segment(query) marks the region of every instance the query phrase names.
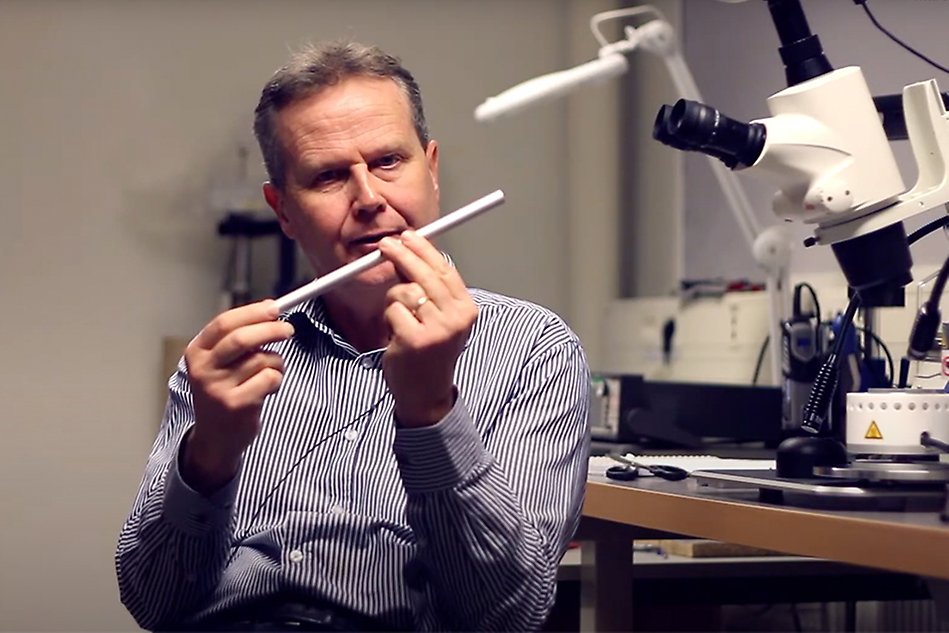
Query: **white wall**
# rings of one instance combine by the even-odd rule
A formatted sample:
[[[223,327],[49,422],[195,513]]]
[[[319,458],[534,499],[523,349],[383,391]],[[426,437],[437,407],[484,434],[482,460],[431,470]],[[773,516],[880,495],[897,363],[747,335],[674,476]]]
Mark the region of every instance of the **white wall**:
[[[606,3],[593,0],[359,0],[139,0],[0,0],[0,185],[3,224],[0,230],[0,276],[3,295],[3,440],[0,444],[0,502],[4,511],[0,557],[0,630],[126,630],[135,626],[117,600],[112,561],[115,538],[131,502],[158,421],[161,337],[192,334],[214,313],[226,252],[206,203],[208,183],[237,173],[236,147],[251,143],[249,126],[258,91],[289,49],[307,40],[344,35],[379,44],[403,57],[422,85],[432,130],[442,147],[442,191],[446,211],[499,187],[507,192],[508,204],[443,240],[470,283],[536,300],[572,318],[575,285],[584,272],[576,267],[567,201],[603,184],[594,177],[572,181],[568,139],[582,119],[567,120],[567,103],[550,104],[518,119],[478,127],[470,114],[481,100],[520,80],[590,58],[573,23]],[[586,279],[584,292],[608,296],[595,279]],[[610,132],[611,121],[597,121],[591,137]],[[588,339],[595,330],[588,314],[578,330]]]

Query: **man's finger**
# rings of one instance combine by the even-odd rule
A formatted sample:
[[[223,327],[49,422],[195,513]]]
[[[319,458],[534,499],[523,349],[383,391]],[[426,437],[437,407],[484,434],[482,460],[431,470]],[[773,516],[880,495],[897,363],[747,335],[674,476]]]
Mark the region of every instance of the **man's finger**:
[[[283,374],[285,365],[283,357],[276,353],[272,352],[261,351],[253,354],[247,357],[232,369],[232,374],[235,385],[239,385],[251,379],[252,377],[266,369],[274,369]]]
[[[427,262],[419,255],[405,244],[394,238],[384,238],[380,243],[379,248],[383,255],[392,262],[400,276],[410,282],[414,282],[422,287],[426,295],[441,305],[445,305],[452,297],[453,292],[446,285],[442,276]]]
[[[199,332],[192,342],[202,348],[210,350],[231,332],[240,327],[256,323],[275,321],[279,314],[279,309],[275,301],[268,299],[263,301],[234,308],[218,315]]]
[[[239,406],[252,406],[260,405],[266,396],[276,392],[282,383],[283,373],[273,368],[267,368],[255,374],[232,391],[233,400]]]
[[[255,323],[240,327],[224,336],[211,350],[212,364],[219,368],[227,367],[245,355],[256,352],[263,345],[288,339],[295,333],[292,325],[283,321],[273,321],[271,322]]]
[[[401,233],[401,241],[406,248],[416,254],[438,277],[441,282],[445,284],[455,298],[460,298],[468,295],[467,287],[457,270],[445,259],[444,255],[425,238],[414,231],[408,230]]]
[[[413,312],[424,303],[429,302],[433,302],[422,286],[415,282],[408,282],[393,286],[387,291],[386,300],[387,305],[396,302],[400,303]]]

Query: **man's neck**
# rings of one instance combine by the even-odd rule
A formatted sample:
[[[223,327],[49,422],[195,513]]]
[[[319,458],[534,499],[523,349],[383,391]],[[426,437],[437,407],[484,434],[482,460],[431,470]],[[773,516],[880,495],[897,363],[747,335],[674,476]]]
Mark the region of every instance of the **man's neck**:
[[[347,296],[348,301],[332,294],[324,297],[327,314],[332,328],[361,353],[385,347],[388,343],[389,337],[388,326],[383,316],[385,296],[370,296],[377,294],[369,292],[366,297]]]

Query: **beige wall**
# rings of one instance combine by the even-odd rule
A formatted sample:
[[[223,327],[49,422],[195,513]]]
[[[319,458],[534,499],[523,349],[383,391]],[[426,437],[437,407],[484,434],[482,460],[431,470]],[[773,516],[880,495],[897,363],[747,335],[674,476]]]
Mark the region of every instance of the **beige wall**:
[[[620,294],[625,297],[640,297],[667,296],[676,287],[683,273],[683,197],[682,176],[683,154],[668,148],[652,139],[652,126],[659,108],[665,103],[674,103],[678,97],[667,65],[659,56],[641,50],[630,57],[630,70],[622,87],[626,89],[621,116],[626,160],[620,166],[624,181],[618,189],[623,195],[620,207],[622,232],[620,244]],[[634,4],[647,4],[657,8],[678,33],[682,29],[682,0],[653,0]],[[684,48],[681,38],[677,38],[680,50]]]
[[[309,39],[346,35],[380,44],[401,55],[416,74],[426,95],[431,128],[442,144],[444,203],[451,209],[499,187],[507,191],[508,204],[444,239],[470,283],[531,298],[565,314],[589,339],[595,317],[575,308],[578,297],[609,297],[577,264],[577,226],[567,209],[587,190],[604,186],[594,170],[581,179],[572,178],[570,147],[582,158],[583,139],[610,138],[612,121],[568,117],[568,102],[545,105],[522,117],[488,126],[475,125],[471,111],[487,96],[529,77],[593,57],[585,20],[607,2],[576,0],[318,0],[0,0],[0,185],[3,224],[0,228],[0,271],[3,300],[3,440],[0,444],[0,501],[4,510],[0,561],[0,630],[127,630],[135,626],[117,600],[112,560],[115,539],[133,496],[156,426],[162,336],[192,334],[216,310],[225,252],[206,201],[208,183],[237,173],[236,148],[249,142],[250,113],[263,80],[283,61],[287,49]],[[596,204],[610,206],[610,195],[599,194]]]

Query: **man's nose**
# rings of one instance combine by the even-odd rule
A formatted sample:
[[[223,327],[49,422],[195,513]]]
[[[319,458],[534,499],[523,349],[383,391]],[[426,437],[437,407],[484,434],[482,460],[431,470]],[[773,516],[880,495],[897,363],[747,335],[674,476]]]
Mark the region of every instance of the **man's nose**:
[[[365,165],[355,166],[351,181],[355,189],[353,202],[354,206],[354,210],[364,212],[378,212],[385,208],[386,201],[375,185],[375,178]]]

